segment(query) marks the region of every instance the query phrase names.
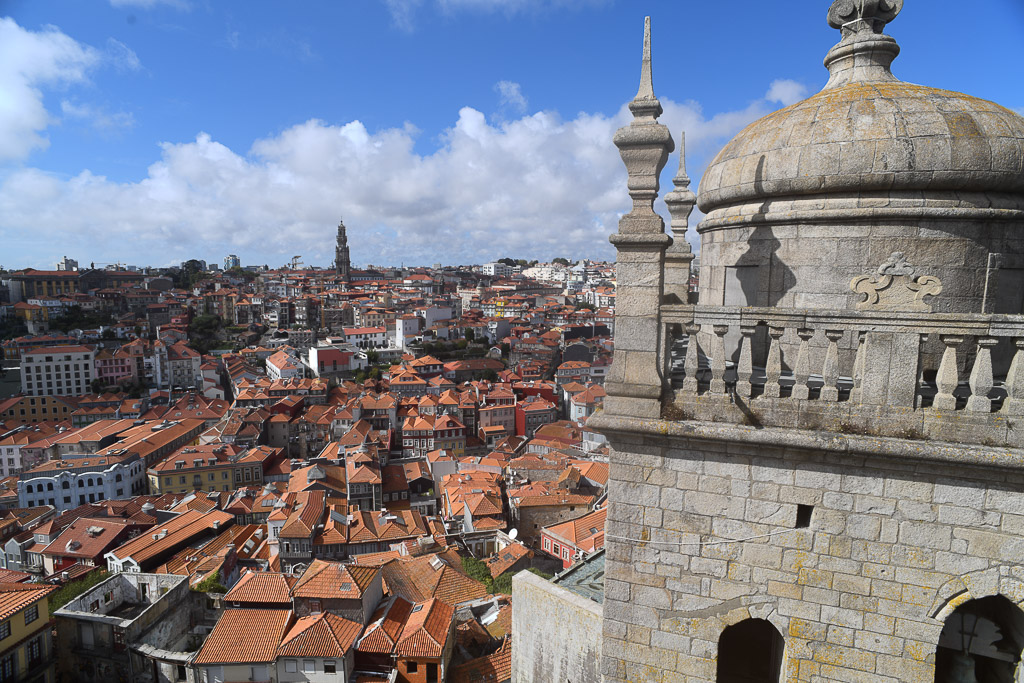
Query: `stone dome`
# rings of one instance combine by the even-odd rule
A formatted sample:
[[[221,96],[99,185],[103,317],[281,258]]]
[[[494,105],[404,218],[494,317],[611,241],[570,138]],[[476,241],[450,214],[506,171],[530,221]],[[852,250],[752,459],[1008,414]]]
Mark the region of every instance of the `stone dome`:
[[[830,51],[824,62],[831,76],[822,92],[752,123],[725,146],[709,166],[699,187],[698,206],[706,215],[728,205],[749,204],[776,198],[796,199],[802,196],[844,193],[870,193],[896,197],[909,192],[935,197],[937,193],[1004,193],[1024,195],[1024,118],[998,104],[960,93],[901,82],[890,73],[890,64],[900,51],[894,39],[879,32],[849,30],[844,26],[844,39]],[[1012,202],[1014,209],[1021,208],[1021,202]]]

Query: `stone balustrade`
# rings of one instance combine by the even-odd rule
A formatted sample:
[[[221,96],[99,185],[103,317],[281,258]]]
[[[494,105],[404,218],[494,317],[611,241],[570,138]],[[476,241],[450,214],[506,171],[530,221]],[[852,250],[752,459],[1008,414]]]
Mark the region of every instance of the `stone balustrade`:
[[[1017,424],[1024,415],[1024,316],[951,314],[841,310],[786,310],[773,308],[666,305],[661,308],[666,337],[662,360],[668,387],[665,416],[767,426],[829,430],[905,438],[943,438],[957,442],[1020,446],[1024,434]],[[681,358],[672,358],[670,349],[686,349]]]

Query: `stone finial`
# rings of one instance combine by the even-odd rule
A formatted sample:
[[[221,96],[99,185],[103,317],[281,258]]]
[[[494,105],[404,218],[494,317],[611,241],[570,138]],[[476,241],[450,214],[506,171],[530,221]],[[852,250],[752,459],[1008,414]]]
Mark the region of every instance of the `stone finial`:
[[[895,252],[877,270],[875,274],[856,277],[851,282],[850,287],[852,291],[866,296],[856,306],[856,310],[888,311],[931,312],[933,307],[924,301],[924,296],[934,296],[942,293],[942,283],[937,277],[929,275],[916,276],[916,269],[909,263],[902,252]]]
[[[831,27],[842,31],[844,37],[852,33],[858,33],[864,31],[870,31],[874,33],[881,33],[885,25],[893,21],[903,8],[903,0],[834,0],[828,12],[827,19]]]
[[[665,195],[664,199],[671,217],[671,227],[674,241],[670,251],[691,253],[691,249],[686,239],[689,218],[696,203],[696,196],[690,189],[690,181],[685,168],[685,131],[680,135],[679,152],[679,165],[678,170],[673,180],[674,190]]]
[[[634,117],[629,125],[618,130],[613,138],[627,169],[629,194],[633,201],[632,211],[620,220],[620,233],[664,233],[664,223],[652,207],[660,189],[659,176],[674,146],[671,134],[657,119],[664,111],[653,90],[651,62],[650,16],[645,21],[645,28],[640,87],[636,96],[628,105]]]
[[[638,90],[635,100],[651,100],[656,99],[653,88],[652,66],[651,53],[651,26],[650,17],[645,17],[644,38],[643,52],[640,84]]]
[[[891,64],[900,52],[899,44],[892,37],[883,33],[884,27],[896,17],[902,9],[904,0],[834,0],[827,14],[829,25],[841,31],[842,40],[830,50],[825,59],[825,65],[831,74],[824,91],[854,82],[897,82],[891,71]]]

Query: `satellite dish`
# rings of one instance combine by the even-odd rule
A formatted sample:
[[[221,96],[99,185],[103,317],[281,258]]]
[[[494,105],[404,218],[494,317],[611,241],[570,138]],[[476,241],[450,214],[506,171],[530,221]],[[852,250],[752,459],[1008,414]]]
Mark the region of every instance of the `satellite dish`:
[[[508,535],[510,539],[515,540],[517,538],[518,534],[518,529],[514,528],[512,529],[511,529]]]

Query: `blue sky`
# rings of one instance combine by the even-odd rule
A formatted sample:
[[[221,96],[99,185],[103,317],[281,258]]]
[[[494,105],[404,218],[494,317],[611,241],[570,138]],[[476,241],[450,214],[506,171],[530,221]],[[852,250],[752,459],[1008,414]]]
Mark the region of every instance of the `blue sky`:
[[[0,0],[0,266],[51,267],[63,254],[83,261],[167,265],[192,257],[218,261],[235,252],[248,264],[280,265],[298,253],[309,264],[328,265],[337,217],[345,215],[355,263],[421,264],[481,262],[503,256],[548,259],[558,256],[609,258],[607,238],[628,206],[624,171],[610,136],[629,119],[624,106],[636,91],[644,14],[652,15],[655,86],[674,136],[687,129],[687,166],[695,185],[713,154],[749,121],[819,90],[827,78],[820,60],[840,36],[825,23],[828,0],[780,3],[749,0],[709,3],[666,0],[314,0],[287,3],[255,0]],[[904,49],[893,70],[903,80],[967,92],[1024,112],[1024,4],[1017,0],[911,0],[888,30]],[[677,162],[673,156],[662,179],[667,193]]]

